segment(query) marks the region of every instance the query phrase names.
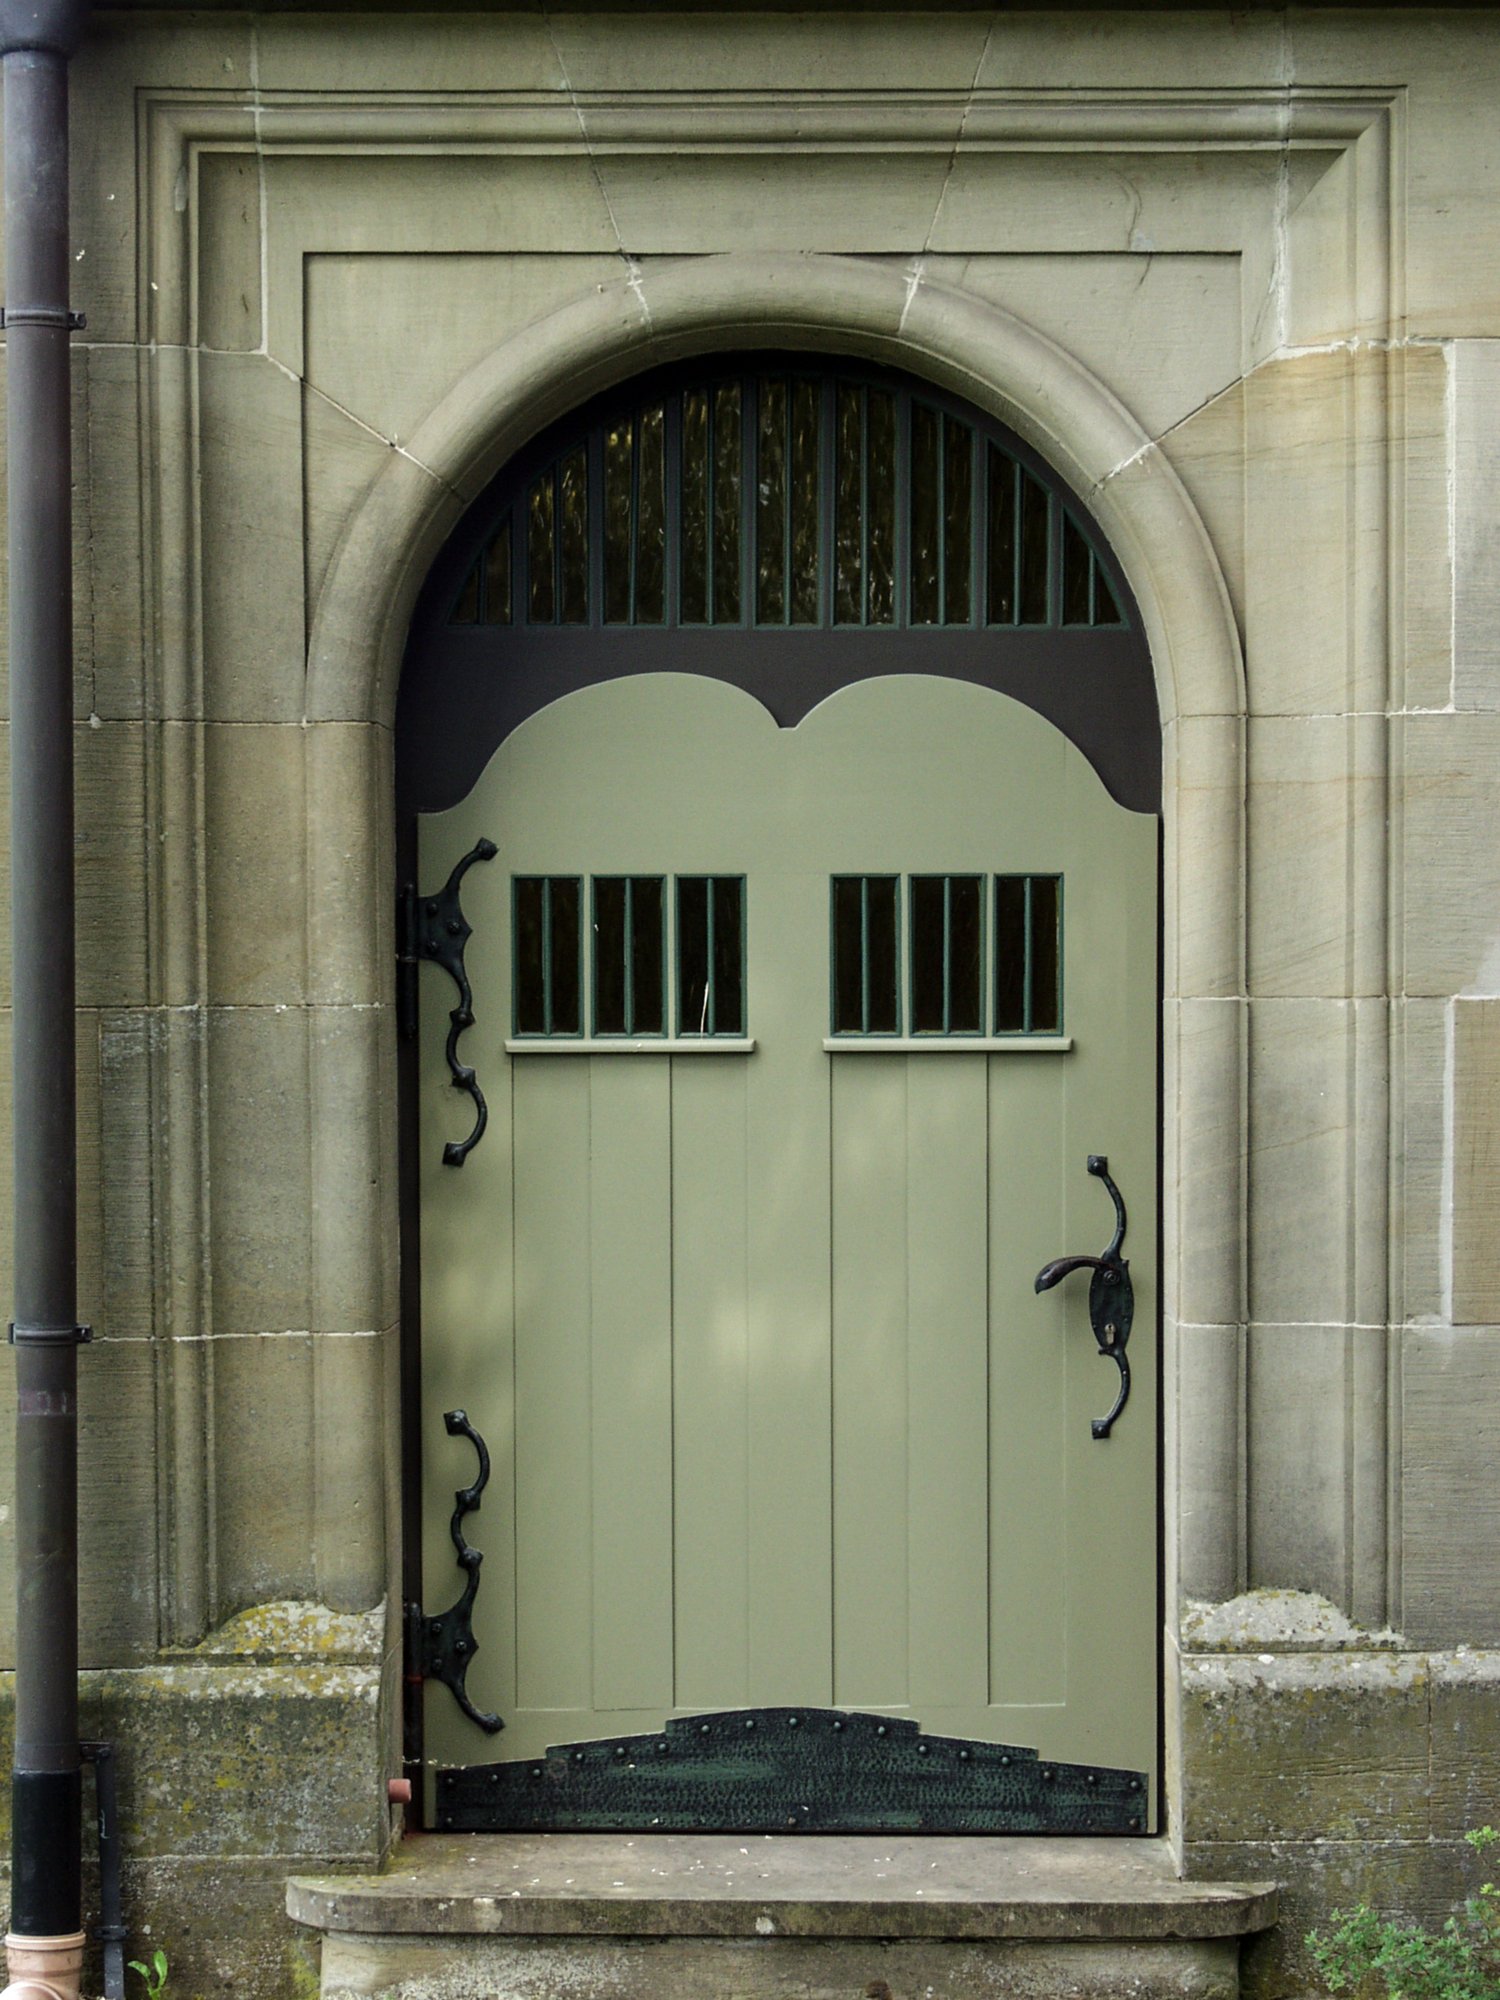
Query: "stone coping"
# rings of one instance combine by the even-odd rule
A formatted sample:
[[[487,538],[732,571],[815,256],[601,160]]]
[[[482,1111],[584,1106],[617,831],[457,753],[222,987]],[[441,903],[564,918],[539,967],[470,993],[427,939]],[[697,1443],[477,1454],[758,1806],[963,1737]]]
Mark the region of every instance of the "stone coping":
[[[1029,1938],[1084,1940],[1231,1938],[1266,1929],[1276,1922],[1278,1893],[1275,1885],[1180,1881],[1166,1841],[1089,1838],[640,1834],[415,1835],[405,1840],[383,1875],[296,1877],[287,1884],[290,1917],[317,1930],[365,1934]]]

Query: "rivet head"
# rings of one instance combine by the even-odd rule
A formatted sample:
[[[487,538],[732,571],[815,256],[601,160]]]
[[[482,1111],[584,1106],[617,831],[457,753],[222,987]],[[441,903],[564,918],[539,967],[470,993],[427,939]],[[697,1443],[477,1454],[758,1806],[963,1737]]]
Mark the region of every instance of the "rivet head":
[[[1041,1776],[1044,1782],[1052,1782],[1055,1777],[1055,1771],[1050,1767],[1042,1767]]]
[[[1141,1782],[1137,1777],[1130,1780],[1129,1788],[1131,1792],[1138,1793],[1141,1788]]]
[[[627,1749],[625,1745],[616,1745],[614,1753],[616,1759],[624,1759],[627,1755]]]
[[[959,1761],[966,1762],[971,1760],[972,1752],[967,1748],[961,1748],[958,1754]]]
[[[671,1745],[667,1739],[660,1739],[657,1745],[658,1752],[662,1754],[668,1753]]]
[[[799,1726],[800,1718],[795,1714],[788,1717],[788,1726],[795,1729]]]
[[[711,1734],[711,1725],[705,1722],[700,1725],[700,1735],[707,1736]]]
[[[428,917],[437,917],[439,906],[435,900],[429,900],[425,905],[425,912]]]
[[[575,1764],[580,1764],[584,1762],[584,1752],[579,1749],[575,1749],[572,1753],[572,1762]]]
[[[540,1764],[532,1767],[531,1772],[531,1776],[533,1780],[538,1780],[542,1778],[544,1774],[543,1768]]]
[[[754,1717],[747,1717],[744,1721],[744,1727],[747,1732],[753,1732],[756,1727],[756,1721]]]
[[[842,1733],[845,1727],[844,1719],[838,1718],[832,1722],[831,1728],[833,1733]]]
[[[1097,1774],[1090,1772],[1085,1775],[1085,1784],[1090,1787],[1094,1787],[1098,1784]]]
[[[1003,1754],[1000,1759],[1001,1767],[1008,1767],[1012,1760],[1009,1754]]]
[[[798,1823],[795,1813],[787,1816],[786,1825],[790,1828],[795,1828]]]
[[[1130,1826],[1133,1831],[1139,1831],[1142,1825],[1142,1821],[1139,1815],[1131,1816],[1130,1822]]]
[[[889,1732],[888,1725],[882,1722],[876,1726],[876,1735],[880,1738],[884,1738],[888,1736]]]
[[[918,1755],[922,1757],[927,1757],[930,1753],[930,1746],[924,1742],[920,1742],[917,1747]]]

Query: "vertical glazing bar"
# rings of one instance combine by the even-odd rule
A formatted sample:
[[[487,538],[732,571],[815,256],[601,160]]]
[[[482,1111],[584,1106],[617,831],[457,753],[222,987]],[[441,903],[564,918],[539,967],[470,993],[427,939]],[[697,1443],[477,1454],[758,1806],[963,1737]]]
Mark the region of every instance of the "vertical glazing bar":
[[[864,876],[861,880],[861,917],[860,940],[861,994],[860,1028],[862,1033],[868,1033],[870,1024],[870,973],[869,912],[870,878]]]
[[[553,597],[553,623],[562,624],[564,571],[563,556],[562,480],[560,463],[553,466],[546,476],[551,490]]]
[[[550,1035],[553,1029],[551,922],[552,878],[544,876],[542,884],[542,968],[543,1032]]]
[[[792,599],[796,594],[796,587],[792,581],[792,513],[794,509],[794,481],[792,477],[792,437],[795,433],[792,418],[792,379],[788,375],[782,415],[782,435],[786,440],[786,513],[782,519],[782,575],[786,580],[786,592],[782,606],[782,625],[792,623]]]
[[[909,392],[903,389],[897,392],[894,422],[893,474],[895,485],[893,532],[893,605],[894,621],[899,627],[911,624],[910,500],[910,424],[911,400]]]
[[[821,384],[817,398],[818,428],[816,460],[817,484],[815,507],[818,577],[817,599],[819,619],[825,630],[836,623],[836,575],[835,502],[837,475],[837,408],[834,380],[830,377]]]
[[[705,453],[705,528],[705,622],[710,625],[715,624],[716,521],[717,517],[716,442],[718,387],[711,382],[705,389],[706,414],[704,447]]]
[[[859,543],[860,557],[859,585],[860,625],[870,624],[870,595],[871,573],[870,542],[871,530],[869,488],[869,389],[862,385],[859,396],[860,485],[859,489],[860,527]]]
[[[606,620],[605,584],[607,527],[605,481],[606,437],[602,425],[588,441],[585,457],[585,515],[587,543],[588,624],[598,627]],[[633,623],[633,596],[630,615]]]
[[[740,625],[755,626],[760,610],[760,565],[756,560],[756,501],[760,492],[760,389],[753,375],[747,373],[740,389]]]
[[[628,537],[628,620],[633,627],[637,621],[637,577],[640,528],[640,488],[641,418],[638,412],[632,419]]]
[[[987,547],[987,523],[988,485],[984,443],[975,429],[968,432],[970,510],[969,607],[968,625],[982,629],[986,620],[985,590],[986,586],[984,554]]]
[[[1023,1032],[1032,1033],[1034,1020],[1033,990],[1034,984],[1033,878],[1029,875],[1024,878],[1023,933],[1024,949]]]
[[[664,396],[663,423],[663,624],[670,629],[681,625],[680,578],[681,492],[681,391]]]
[[[634,927],[633,894],[634,878],[628,875],[624,879],[623,920],[623,948],[624,958],[623,975],[625,1032],[629,1036],[635,1034],[634,977]],[[593,943],[597,951],[597,935]]]
[[[991,486],[990,451],[994,448],[976,437],[976,451],[972,510],[975,533],[975,554],[971,569],[971,599],[973,606],[973,621],[981,630],[989,623],[991,546],[990,539],[990,492]]]
[[[1012,623],[1018,626],[1022,620],[1021,602],[1023,530],[1022,519],[1023,485],[1022,469],[1019,460],[1013,460],[1011,470],[1015,532],[1013,538],[1012,563],[1013,574],[1012,591]]]
[[[951,939],[952,877],[946,875],[943,879],[942,959],[942,1026],[944,1034],[951,1032]]]
[[[710,876],[705,881],[706,951],[704,976],[705,980],[705,996],[703,1029],[711,1037],[717,1030],[717,997],[714,982],[716,923],[716,879]]]
[[[945,624],[947,620],[947,424],[939,413],[934,424],[936,451],[936,488],[935,519],[937,546],[937,578],[936,597],[937,621]]]
[[[1059,497],[1049,492],[1047,510],[1047,578],[1048,594],[1046,622],[1049,628],[1061,623],[1063,614],[1063,569],[1064,515]]]

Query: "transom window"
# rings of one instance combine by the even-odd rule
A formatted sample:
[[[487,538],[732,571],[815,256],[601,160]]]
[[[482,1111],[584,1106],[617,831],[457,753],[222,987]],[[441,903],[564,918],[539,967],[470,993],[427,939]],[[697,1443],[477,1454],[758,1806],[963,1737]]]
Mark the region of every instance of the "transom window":
[[[448,618],[453,625],[945,628],[1122,628],[1122,600],[1106,566],[1065,499],[992,437],[916,390],[848,375],[789,368],[736,374],[630,399],[543,464],[493,526],[460,583]]]

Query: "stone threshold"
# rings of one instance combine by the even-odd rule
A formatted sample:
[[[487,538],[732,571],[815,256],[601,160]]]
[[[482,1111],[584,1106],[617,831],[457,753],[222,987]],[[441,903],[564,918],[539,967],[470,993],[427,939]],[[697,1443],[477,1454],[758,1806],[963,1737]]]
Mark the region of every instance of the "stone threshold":
[[[287,1910],[293,1920],[329,1935],[459,1937],[1014,1939],[1069,1941],[1233,1940],[1268,1928],[1276,1922],[1278,1893],[1273,1883],[1182,1882],[1165,1840],[995,1836],[639,1834],[410,1835],[381,1875],[296,1877],[287,1884]]]

